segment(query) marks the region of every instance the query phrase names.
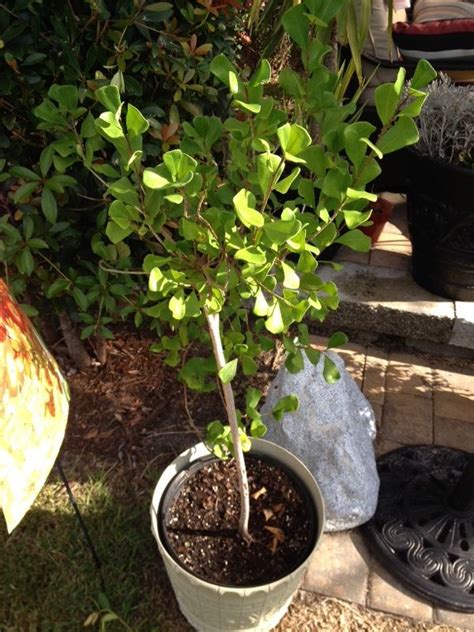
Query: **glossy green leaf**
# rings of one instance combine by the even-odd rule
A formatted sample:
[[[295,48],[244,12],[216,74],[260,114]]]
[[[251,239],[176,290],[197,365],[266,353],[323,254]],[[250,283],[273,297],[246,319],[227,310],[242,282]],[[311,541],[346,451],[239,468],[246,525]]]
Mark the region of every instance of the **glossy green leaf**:
[[[334,332],[330,337],[327,344],[327,349],[329,349],[342,346],[348,343],[348,338],[346,334],[342,332]]]
[[[437,72],[429,62],[424,59],[418,61],[413,77],[410,84],[413,89],[419,90],[425,87],[432,81],[437,78]]]
[[[289,395],[280,399],[274,407],[272,411],[272,415],[276,421],[281,421],[286,413],[289,413],[297,411],[299,407],[299,401],[297,395]]]
[[[347,232],[343,234],[336,239],[336,243],[340,243],[350,248],[355,251],[360,252],[369,252],[371,244],[371,239],[361,231],[359,229],[355,229]]]
[[[41,201],[41,208],[43,213],[45,217],[51,224],[55,224],[57,220],[58,211],[56,199],[52,191],[47,188],[42,190]]]
[[[260,227],[264,225],[264,216],[254,208],[255,202],[255,196],[245,189],[241,189],[233,198],[233,203],[235,211],[241,222],[247,227]]]
[[[139,136],[143,134],[148,130],[149,126],[148,121],[136,107],[131,104],[129,104],[127,108],[126,120],[126,124],[128,133],[134,136]]]
[[[305,162],[303,158],[298,157],[305,149],[311,145],[311,137],[307,130],[300,125],[288,123],[278,128],[277,134],[286,159],[295,162]]]
[[[412,118],[404,115],[400,115],[396,122],[378,142],[377,145],[384,155],[391,153],[407,146],[415,144],[419,139],[419,133],[416,125]]]
[[[96,90],[95,95],[98,100],[106,109],[114,114],[118,111],[121,105],[121,101],[120,94],[118,87],[110,85],[108,86],[101,87]]]
[[[220,379],[223,384],[229,384],[235,377],[238,365],[238,359],[233,359],[225,364],[219,371],[218,374]]]
[[[329,384],[333,384],[337,382],[341,377],[338,369],[334,362],[326,355],[324,355],[323,374],[325,381]]]

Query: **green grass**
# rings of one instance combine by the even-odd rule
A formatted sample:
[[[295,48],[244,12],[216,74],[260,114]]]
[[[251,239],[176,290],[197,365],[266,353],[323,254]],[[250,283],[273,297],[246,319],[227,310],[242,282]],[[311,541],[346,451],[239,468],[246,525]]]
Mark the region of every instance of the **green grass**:
[[[64,488],[60,482],[54,481],[46,485],[35,504],[12,536],[8,537],[4,525],[0,525],[0,632],[72,632],[83,629],[84,620],[93,612],[100,610],[99,597],[102,591],[99,574],[84,539]],[[148,508],[152,490],[129,490],[126,474],[115,471],[112,475],[100,471],[89,478],[83,478],[79,482],[69,473],[73,486],[73,490],[102,563],[102,570],[111,609],[125,621],[133,632],[160,632],[179,629],[181,625],[179,621],[174,625],[171,620],[177,616],[159,560],[157,548],[150,531]],[[128,629],[115,620],[103,628],[111,632]],[[85,630],[99,630],[98,622]]]

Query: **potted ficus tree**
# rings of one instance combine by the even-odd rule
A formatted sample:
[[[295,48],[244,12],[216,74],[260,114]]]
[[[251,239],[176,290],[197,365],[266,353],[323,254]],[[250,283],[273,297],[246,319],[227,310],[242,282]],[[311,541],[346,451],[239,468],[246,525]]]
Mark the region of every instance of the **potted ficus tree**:
[[[150,167],[143,143],[149,121],[132,104],[124,105],[115,86],[100,88],[95,94],[105,110],[98,116],[87,114],[87,125],[73,121],[79,155],[90,169],[99,157],[102,164],[110,142],[114,149],[111,167],[100,171],[109,197],[107,235],[114,244],[125,244],[122,270],[146,248],[141,273],[148,275],[148,292],[140,310],[161,323],[163,334],[153,350],[162,352],[166,363],[180,367],[180,378],[191,388],[203,391],[214,389],[216,376],[227,417],[209,423],[206,440],[182,454],[163,472],[155,490],[151,510],[153,532],[183,613],[197,630],[270,630],[284,614],[317,545],[323,527],[324,511],[319,487],[305,467],[294,455],[262,439],[266,431],[258,409],[261,392],[249,387],[242,411],[236,407],[231,383],[238,372],[253,376],[261,350],[272,348],[275,336],[285,345],[287,370],[295,372],[303,368],[304,353],[313,364],[322,360],[327,381],[338,379],[336,366],[312,347],[305,319],[323,320],[327,312],[338,307],[337,287],[317,275],[318,260],[326,248],[337,241],[357,250],[367,250],[371,241],[359,229],[371,215],[365,208],[375,197],[364,189],[379,173],[378,158],[418,140],[413,103],[407,106],[402,72],[396,83],[379,87],[378,108],[382,123],[381,133],[374,139],[375,127],[358,119],[355,102],[340,105],[338,77],[323,65],[328,49],[318,38],[314,2],[306,0],[306,15],[284,21],[285,29],[302,50],[302,74],[286,74],[281,86],[288,96],[298,89],[299,109],[310,114],[311,134],[303,120],[296,122],[264,91],[272,70],[264,59],[246,80],[223,55],[213,59],[210,70],[229,88],[232,109],[228,118],[198,117],[184,125],[180,147],[164,154],[159,165]],[[425,97],[419,90],[432,79],[432,69],[422,61],[412,81],[412,98],[419,104]],[[296,396],[283,397],[272,412],[277,421],[298,407]],[[198,342],[210,351],[204,356],[182,357],[191,343]],[[336,335],[329,346],[342,339]]]

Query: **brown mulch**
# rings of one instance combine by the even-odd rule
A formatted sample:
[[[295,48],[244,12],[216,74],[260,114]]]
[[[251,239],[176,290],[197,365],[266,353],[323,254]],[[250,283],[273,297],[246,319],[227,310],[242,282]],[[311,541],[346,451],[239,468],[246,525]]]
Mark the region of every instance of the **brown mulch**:
[[[103,366],[93,366],[79,372],[70,366],[70,362],[60,350],[56,355],[67,377],[71,390],[71,410],[63,452],[73,455],[86,453],[101,460],[113,460],[133,467],[152,459],[165,464],[180,452],[203,437],[208,423],[215,420],[225,421],[225,412],[218,390],[208,393],[200,393],[185,389],[178,376],[179,367],[173,368],[164,364],[161,355],[149,352],[149,348],[157,339],[151,334],[142,334],[124,329],[111,341],[107,342],[107,363]],[[281,358],[280,354],[270,352],[265,355],[260,363],[259,372],[252,380],[252,385],[264,389],[277,369]],[[241,404],[249,381],[238,377],[234,382],[237,405]],[[197,355],[206,355],[206,351],[201,349]]]

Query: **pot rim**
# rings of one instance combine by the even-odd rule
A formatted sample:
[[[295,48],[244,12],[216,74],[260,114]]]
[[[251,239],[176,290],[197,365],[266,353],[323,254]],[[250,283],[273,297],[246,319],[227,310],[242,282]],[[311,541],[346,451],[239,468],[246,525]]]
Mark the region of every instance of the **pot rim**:
[[[423,153],[416,148],[416,146],[407,147],[407,151],[414,157],[419,160],[423,159],[428,161],[441,168],[446,169],[455,173],[458,173],[468,178],[470,173],[474,179],[474,168],[470,168],[452,164],[437,157],[434,157],[428,154]]]
[[[252,450],[260,445],[271,445],[283,454],[289,455],[290,459],[296,460],[315,485],[313,490],[308,489],[308,495],[313,503],[316,517],[314,544],[305,559],[291,572],[273,581],[257,585],[235,587],[211,582],[201,578],[188,570],[174,559],[168,551],[163,541],[158,524],[158,511],[162,497],[168,485],[161,491],[158,486],[165,472],[179,460],[187,457],[203,449],[209,452],[203,441],[195,444],[178,455],[165,469],[158,480],[154,490],[150,511],[152,527],[152,532],[159,546],[160,552],[172,566],[200,585],[225,593],[241,594],[243,591],[247,594],[259,591],[269,586],[273,588],[286,583],[289,577],[296,575],[312,556],[319,544],[322,536],[325,518],[324,500],[318,484],[309,470],[294,454],[275,443],[262,439],[252,438]],[[319,496],[319,505],[312,496]],[[301,480],[303,486],[308,487],[305,481]],[[283,465],[291,470],[291,466]],[[175,475],[180,472],[176,470]],[[297,478],[302,478],[296,474]]]

